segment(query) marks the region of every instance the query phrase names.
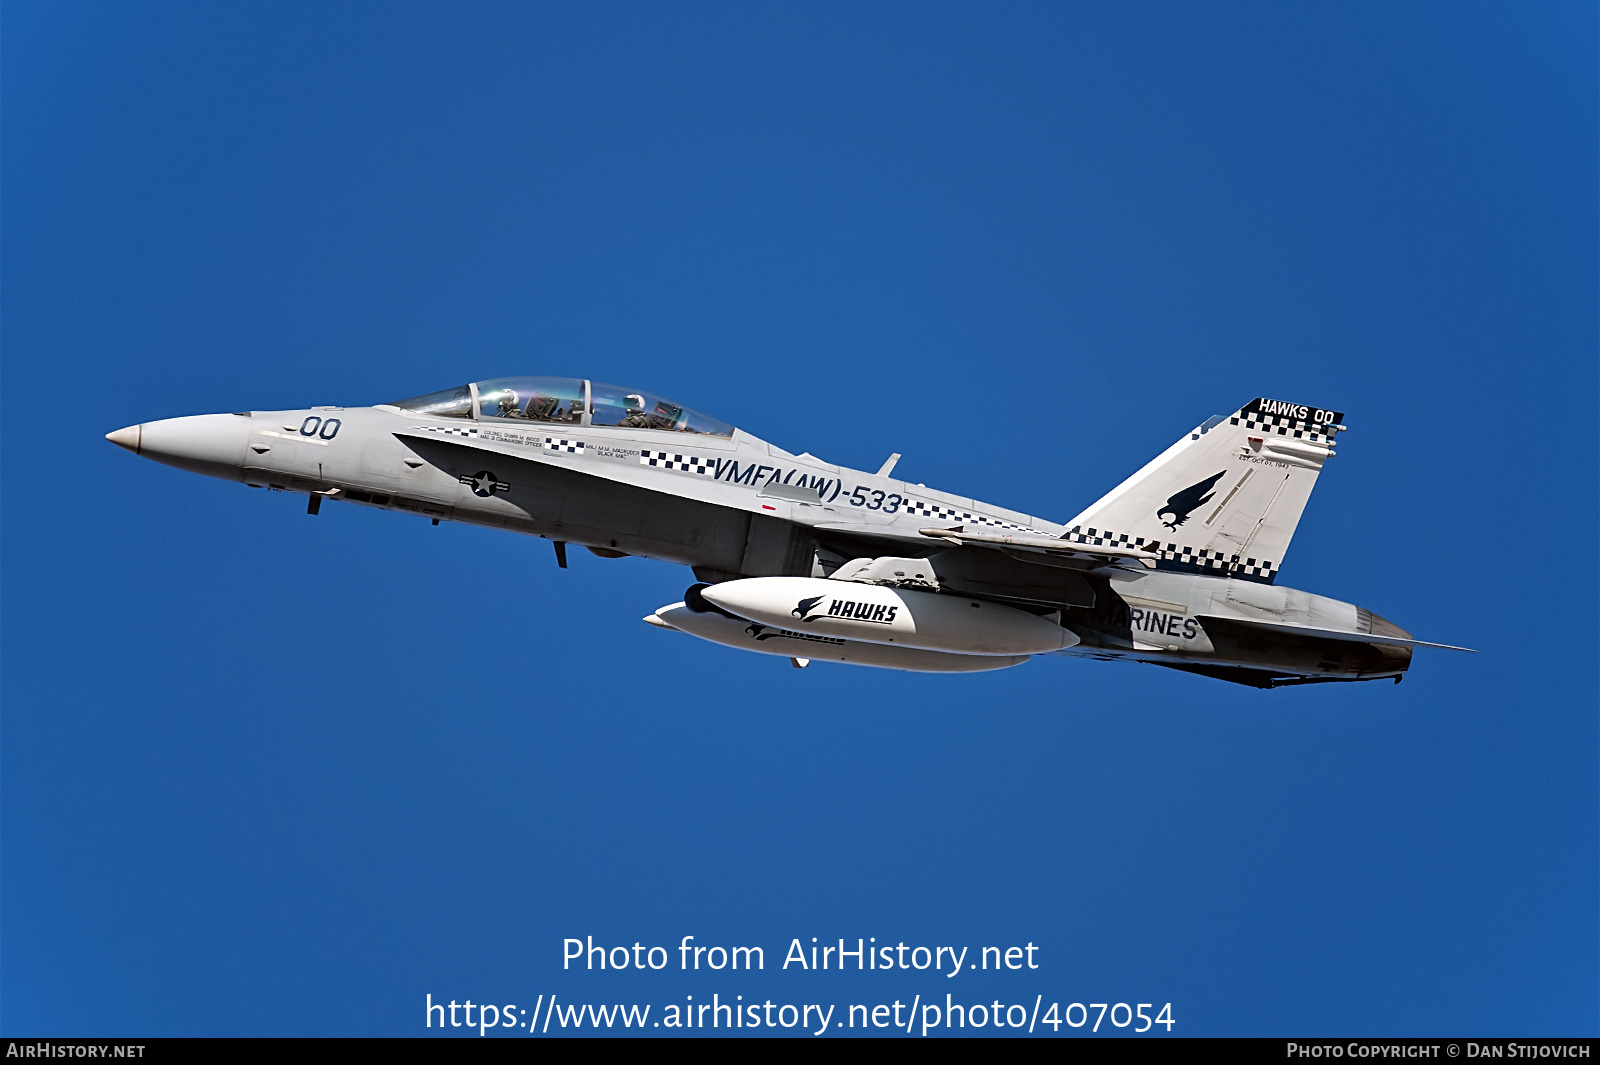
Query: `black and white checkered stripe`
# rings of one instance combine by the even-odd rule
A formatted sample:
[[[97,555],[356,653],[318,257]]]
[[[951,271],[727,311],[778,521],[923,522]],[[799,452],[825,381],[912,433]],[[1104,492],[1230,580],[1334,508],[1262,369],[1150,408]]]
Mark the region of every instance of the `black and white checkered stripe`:
[[[479,431],[477,427],[465,427],[417,425],[409,427],[412,429],[447,435],[451,435],[469,438],[474,438],[478,436]]]
[[[1025,532],[1033,532],[1029,527],[977,514],[957,510],[952,508],[917,500],[908,500],[904,505],[904,512],[912,515],[932,518],[938,521],[953,523],[974,524]]]
[[[1241,411],[1230,418],[1230,425],[1236,426],[1242,424],[1249,429],[1300,439],[1330,447],[1335,443],[1332,437],[1314,429],[1305,422],[1283,416]]]
[[[1177,565],[1164,568],[1177,568],[1220,576],[1246,577],[1269,582],[1276,576],[1276,569],[1272,561],[1227,554],[1209,549],[1195,549],[1189,546],[1130,536],[1126,533],[1117,534],[1106,530],[1086,529],[1075,525],[1062,539],[1088,546],[1111,546],[1140,549],[1159,554],[1163,560]]]
[[[551,437],[545,437],[543,441],[543,449],[571,454],[581,454],[586,446],[582,441]]]
[[[714,475],[715,468],[711,461],[702,457],[689,454],[681,454],[647,450],[640,451],[640,464],[654,467],[684,471],[706,476]]]

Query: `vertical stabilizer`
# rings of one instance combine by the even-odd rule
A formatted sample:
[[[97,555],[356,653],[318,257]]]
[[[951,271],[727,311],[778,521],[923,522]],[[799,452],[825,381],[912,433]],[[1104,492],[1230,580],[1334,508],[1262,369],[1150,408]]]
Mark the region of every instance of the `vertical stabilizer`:
[[[1097,545],[1116,544],[1143,548],[1160,553],[1157,569],[1199,573],[1272,583],[1324,462],[1334,454],[1335,437],[1344,427],[1341,412],[1258,398],[1231,416],[1211,417],[1070,522],[1065,539]]]

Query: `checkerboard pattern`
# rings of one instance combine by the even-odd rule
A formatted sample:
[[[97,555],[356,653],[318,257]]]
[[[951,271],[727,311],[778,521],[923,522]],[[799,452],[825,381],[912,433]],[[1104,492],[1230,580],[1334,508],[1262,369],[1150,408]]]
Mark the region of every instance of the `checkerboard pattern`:
[[[640,451],[640,464],[654,467],[684,471],[706,476],[714,475],[715,468],[711,461],[698,456],[647,450]]]
[[[1254,414],[1232,416],[1229,423],[1236,426],[1242,424],[1248,429],[1273,433],[1327,446],[1332,446],[1333,438],[1310,429],[1305,422],[1292,420],[1282,416]]]
[[[908,500],[903,507],[904,514],[933,518],[937,521],[952,523],[972,524],[1024,532],[1036,531],[1029,527],[952,508],[917,500]]]
[[[1158,569],[1174,570],[1220,576],[1242,577],[1270,583],[1278,572],[1271,561],[1225,554],[1209,549],[1201,549],[1137,537],[1127,534],[1074,526],[1061,538],[1069,542],[1091,546],[1112,546],[1144,550],[1160,555],[1161,561],[1156,562]]]
[[[585,446],[582,441],[551,437],[545,437],[543,441],[543,449],[571,454],[581,454]]]
[[[1262,400],[1257,400],[1233,415],[1229,420],[1229,425],[1242,425],[1248,429],[1299,439],[1329,447],[1334,445],[1334,437],[1325,431],[1326,427],[1312,424],[1286,415],[1263,413],[1255,408]],[[1333,416],[1342,419],[1342,414]]]
[[[411,429],[444,435],[449,435],[475,439],[479,433],[478,427],[431,426],[427,425],[410,426]]]

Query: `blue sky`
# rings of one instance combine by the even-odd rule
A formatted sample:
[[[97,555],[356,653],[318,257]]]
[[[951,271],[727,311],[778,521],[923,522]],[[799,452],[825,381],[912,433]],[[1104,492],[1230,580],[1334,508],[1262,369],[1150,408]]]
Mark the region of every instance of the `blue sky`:
[[[1595,10],[1584,4],[582,4],[8,4],[0,16],[3,213],[3,700],[0,723],[0,1027],[9,1035],[420,1034],[424,997],[660,1003],[713,994],[844,1004],[949,992],[977,1000],[1173,1002],[1174,1034],[1597,1034]],[[638,618],[682,596],[687,570],[578,552],[560,572],[545,541],[334,505],[307,519],[301,502],[144,463],[101,440],[118,426],[189,413],[379,402],[510,373],[590,376],[663,393],[789,448],[869,470],[899,450],[902,476],[1057,520],[1068,518],[1203,418],[1261,395],[1343,410],[1351,427],[1310,503],[1279,582],[1362,604],[1426,638],[1481,648],[1482,654],[1420,653],[1406,682],[1258,692],[1148,667],[1042,660],[995,674],[949,678],[784,664],[649,629]],[[956,977],[775,971],[791,938],[1038,947],[1040,970]],[[560,971],[563,937],[609,942],[762,944],[769,970],[749,977]]]

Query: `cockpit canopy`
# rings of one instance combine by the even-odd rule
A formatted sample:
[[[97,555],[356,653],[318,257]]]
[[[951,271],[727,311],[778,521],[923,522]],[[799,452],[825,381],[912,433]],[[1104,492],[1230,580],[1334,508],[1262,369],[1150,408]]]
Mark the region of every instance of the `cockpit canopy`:
[[[734,427],[650,393],[587,380],[550,377],[512,377],[495,379],[395,402],[397,408],[437,417],[619,427],[731,437]]]

